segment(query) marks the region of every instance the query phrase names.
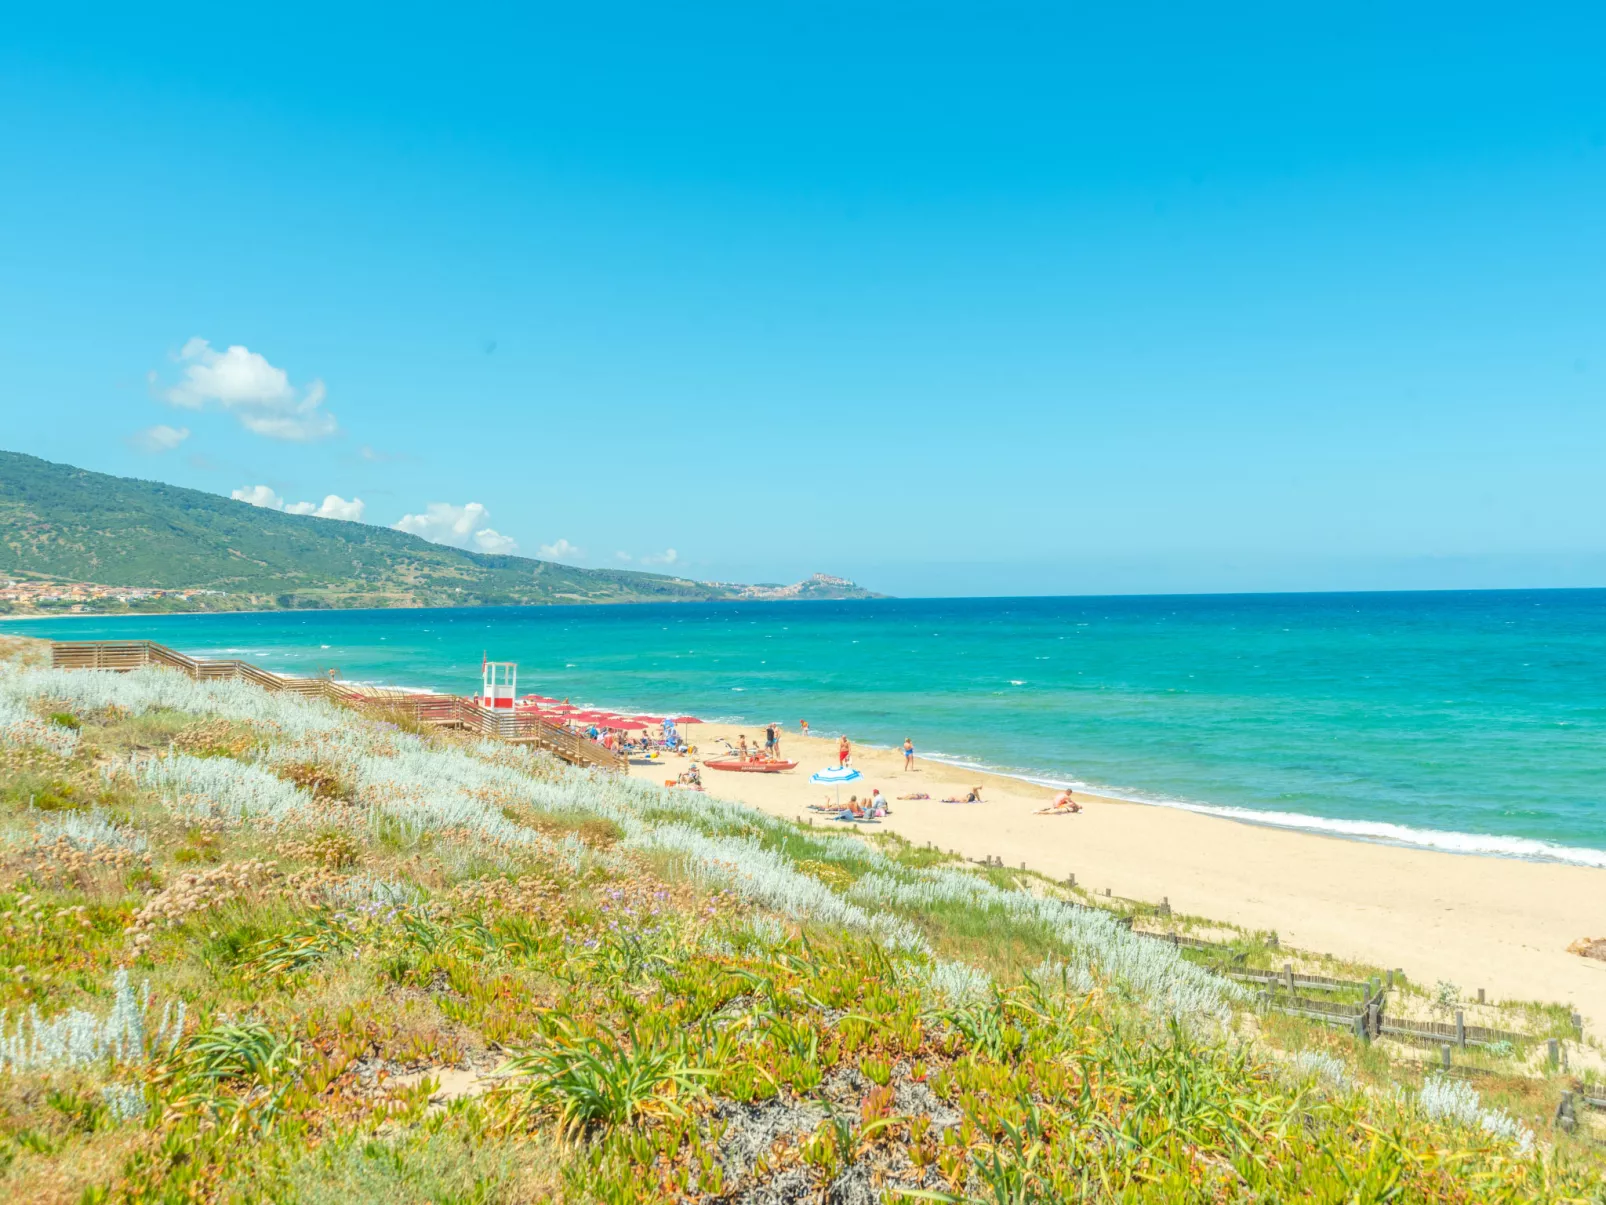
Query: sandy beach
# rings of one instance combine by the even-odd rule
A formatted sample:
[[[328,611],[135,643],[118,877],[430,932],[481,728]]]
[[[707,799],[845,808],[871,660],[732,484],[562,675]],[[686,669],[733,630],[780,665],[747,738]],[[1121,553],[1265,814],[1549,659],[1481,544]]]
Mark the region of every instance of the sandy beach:
[[[1284,945],[1405,970],[1416,982],[1453,981],[1469,992],[1484,987],[1493,999],[1571,1003],[1592,1026],[1606,1023],[1606,964],[1566,952],[1578,937],[1606,935],[1606,870],[1412,849],[1267,827],[1174,809],[1080,795],[1085,811],[1069,816],[1033,815],[1054,793],[1022,781],[917,759],[910,773],[896,751],[854,746],[852,763],[865,777],[843,789],[842,798],[878,787],[895,802],[884,829],[977,859],[992,855],[1062,879],[1073,872],[1084,888],[1153,903],[1168,897],[1173,910],[1278,933]],[[836,763],[836,739],[802,738],[794,728],[783,734],[782,753],[801,764],[788,774],[762,775],[704,770],[708,792],[781,816],[802,817],[805,807],[835,793],[806,781],[810,772]],[[708,724],[690,729],[693,742],[711,754],[720,737],[762,739],[762,729]],[[661,766],[632,766],[634,776],[661,782],[686,766],[684,759],[670,758]],[[937,802],[980,783],[984,804],[958,805]],[[896,802],[898,794],[931,794],[929,801]],[[815,815],[821,826],[852,827]]]

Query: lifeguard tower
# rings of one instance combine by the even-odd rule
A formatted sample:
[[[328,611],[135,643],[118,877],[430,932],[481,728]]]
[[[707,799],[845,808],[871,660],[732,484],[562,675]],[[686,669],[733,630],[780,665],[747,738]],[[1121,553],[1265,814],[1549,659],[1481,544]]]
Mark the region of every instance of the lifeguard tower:
[[[481,693],[476,701],[483,707],[494,709],[513,709],[515,705],[516,689],[517,663],[510,661],[492,662],[482,656],[482,670],[483,680]]]

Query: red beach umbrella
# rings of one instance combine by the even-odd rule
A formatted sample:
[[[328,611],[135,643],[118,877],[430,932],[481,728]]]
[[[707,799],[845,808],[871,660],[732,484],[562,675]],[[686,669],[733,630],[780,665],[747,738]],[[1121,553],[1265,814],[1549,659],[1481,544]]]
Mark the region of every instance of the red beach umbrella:
[[[611,726],[620,730],[628,731],[641,730],[648,728],[650,724],[636,720],[622,719]]]
[[[673,722],[678,725],[681,724],[696,724],[705,722],[697,717],[689,715],[672,717]]]

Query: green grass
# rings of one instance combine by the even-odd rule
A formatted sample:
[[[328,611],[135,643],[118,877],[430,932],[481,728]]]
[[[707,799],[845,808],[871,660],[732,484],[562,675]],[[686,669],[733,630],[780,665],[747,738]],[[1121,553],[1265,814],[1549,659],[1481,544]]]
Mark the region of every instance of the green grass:
[[[543,762],[536,775],[573,791],[562,807],[506,802],[499,814],[541,839],[521,844],[385,821],[343,802],[353,786],[335,755],[277,762],[328,806],[316,820],[279,827],[185,823],[124,779],[102,780],[99,762],[129,749],[189,745],[220,757],[256,758],[275,734],[173,714],[85,715],[73,760],[9,752],[1,803],[14,840],[0,868],[0,1007],[106,1011],[118,966],[161,1005],[186,1003],[184,1035],[143,1064],[0,1072],[0,1188],[9,1199],[51,1202],[711,1202],[787,1181],[824,1195],[834,1182],[877,1184],[875,1199],[998,1201],[1601,1201],[1601,1160],[1587,1138],[1549,1129],[1561,1078],[1491,1058],[1476,1083],[1485,1100],[1534,1129],[1544,1147],[1531,1159],[1483,1132],[1429,1122],[1408,1104],[1424,1070],[1395,1049],[1301,1020],[1240,1009],[1225,1030],[1158,1019],[1115,984],[1027,976],[1063,945],[1051,929],[972,904],[888,907],[915,925],[939,956],[989,971],[993,987],[953,1000],[934,988],[923,957],[895,954],[860,933],[763,912],[676,855],[635,851],[620,820],[587,807],[585,778]],[[963,863],[882,835],[874,840],[732,815],[694,821],[722,837],[745,837],[839,894],[890,864],[911,871]],[[151,862],[52,867],[28,851],[25,787],[52,781],[85,791],[148,836]],[[136,948],[126,928],[136,912],[192,874],[230,871],[258,858],[278,863],[218,900],[181,912]],[[1040,875],[970,868],[998,888],[1071,895]],[[1300,1053],[1330,1056],[1346,1082],[1324,1081],[1296,1069]],[[448,1075],[473,1073],[473,1096],[437,1096]],[[1543,1029],[1566,1010],[1512,1005]],[[1234,947],[1264,959],[1265,946],[1246,933]]]

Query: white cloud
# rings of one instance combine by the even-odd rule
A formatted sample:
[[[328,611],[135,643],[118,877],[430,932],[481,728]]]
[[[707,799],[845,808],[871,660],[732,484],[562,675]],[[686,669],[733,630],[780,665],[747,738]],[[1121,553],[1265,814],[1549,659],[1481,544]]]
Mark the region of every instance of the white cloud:
[[[337,519],[356,522],[361,520],[365,507],[362,499],[354,498],[348,501],[334,494],[326,496],[321,504],[315,505],[309,502],[302,502],[285,506],[287,513],[313,515],[317,517]]]
[[[232,491],[232,498],[248,503],[254,506],[277,510],[284,510],[284,499],[267,485],[248,486]]]
[[[326,496],[317,513],[323,517],[355,522],[361,521],[365,508],[364,502],[359,498],[345,500],[334,494]]]
[[[560,538],[553,543],[540,545],[538,550],[541,557],[545,559],[557,561],[571,561],[580,559],[583,555],[583,551],[578,547],[572,544],[565,538]]]
[[[515,539],[501,534],[490,528],[486,528],[474,533],[474,541],[479,551],[489,554],[509,555],[518,552],[518,545]]]
[[[481,503],[471,502],[461,507],[447,503],[430,503],[423,514],[407,514],[394,525],[396,529],[420,536],[427,540],[467,550],[495,554],[511,554],[518,550],[517,541],[494,530],[488,524],[489,512]]]
[[[616,558],[622,562],[627,563],[631,562],[633,559],[631,555],[624,551],[620,550],[614,554]]]
[[[640,563],[644,565],[672,565],[678,561],[678,552],[672,548],[668,548],[661,554],[646,555],[640,558]]]
[[[200,410],[212,403],[229,412],[249,431],[270,438],[298,442],[310,442],[333,435],[338,426],[333,415],[320,408],[326,396],[323,382],[315,380],[302,391],[292,387],[284,370],[273,366],[261,355],[236,344],[219,353],[206,339],[195,337],[185,343],[177,358],[186,365],[183,381],[165,394],[167,400],[180,408]]]
[[[232,497],[258,507],[282,511],[286,513],[352,521],[360,521],[365,509],[365,503],[358,497],[348,501],[334,494],[327,495],[321,504],[304,501],[287,504],[280,495],[265,484],[233,490]]]
[[[159,453],[169,451],[179,446],[191,433],[189,428],[185,427],[176,428],[165,424],[157,424],[134,433],[128,440],[129,444],[137,450],[149,453]]]

